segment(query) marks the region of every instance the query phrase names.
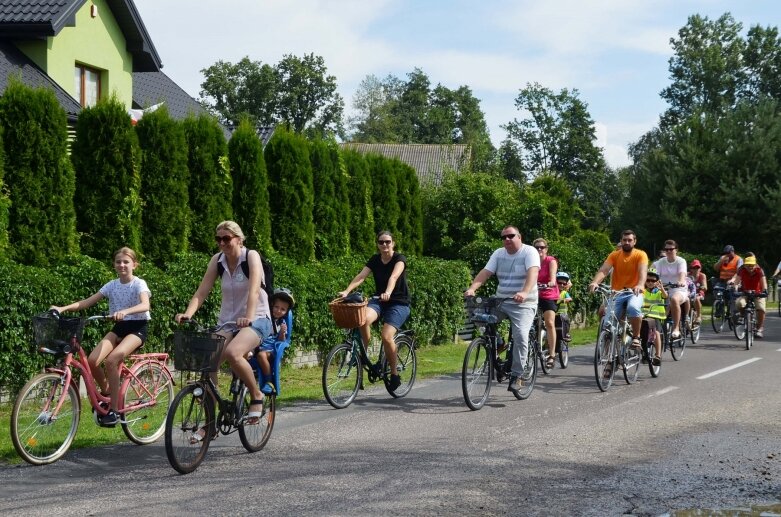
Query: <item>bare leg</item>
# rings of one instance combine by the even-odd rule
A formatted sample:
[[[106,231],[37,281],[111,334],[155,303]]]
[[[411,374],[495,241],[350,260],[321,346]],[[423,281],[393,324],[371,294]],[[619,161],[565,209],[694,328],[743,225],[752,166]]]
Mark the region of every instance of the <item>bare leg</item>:
[[[233,338],[225,350],[224,356],[229,363],[232,371],[236,374],[249,390],[253,400],[263,400],[263,395],[258,386],[252,369],[249,363],[246,359],[246,354],[260,343],[260,337],[250,327],[245,327]],[[258,412],[260,408],[255,407],[254,410]],[[254,408],[250,405],[250,412]]]
[[[125,337],[113,350],[108,356],[105,361],[105,365],[111,397],[110,405],[112,410],[117,411],[118,406],[120,383],[120,368],[126,357],[142,345],[141,338],[134,334],[130,334]]]
[[[392,375],[397,375],[397,355],[394,340],[395,335],[397,332],[396,328],[388,324],[384,324],[381,332],[383,348],[384,348],[385,355],[388,361],[390,370]]]
[[[547,341],[549,356],[554,359],[556,350],[555,314],[556,315],[555,311],[548,310],[544,312],[543,316],[547,334]]]
[[[105,360],[114,349],[114,346],[118,339],[117,335],[110,331],[98,344],[92,351],[89,356],[88,361],[91,373],[97,386],[104,395],[108,395],[112,393],[109,388],[101,363]]]

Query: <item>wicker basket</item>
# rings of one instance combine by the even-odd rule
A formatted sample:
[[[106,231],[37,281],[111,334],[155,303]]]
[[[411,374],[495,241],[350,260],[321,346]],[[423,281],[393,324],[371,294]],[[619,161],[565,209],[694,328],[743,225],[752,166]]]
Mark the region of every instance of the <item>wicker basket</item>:
[[[367,299],[359,303],[346,303],[339,301],[342,299],[335,299],[328,304],[335,322],[340,328],[351,329],[361,327],[366,323],[366,307],[368,303]]]
[[[206,333],[187,330],[177,330],[174,334],[174,364],[177,371],[213,372],[218,370],[220,363],[220,358],[225,346],[225,337],[215,333]]]

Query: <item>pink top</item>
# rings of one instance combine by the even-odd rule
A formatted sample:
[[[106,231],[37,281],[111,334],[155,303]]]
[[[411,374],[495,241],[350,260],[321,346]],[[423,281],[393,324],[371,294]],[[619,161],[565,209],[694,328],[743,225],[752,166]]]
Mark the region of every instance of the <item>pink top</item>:
[[[548,255],[541,261],[537,284],[547,284],[551,281],[550,272],[550,267],[551,263],[557,261],[555,257]],[[551,288],[539,290],[539,300],[558,300],[560,292],[559,294],[558,284],[554,284]]]

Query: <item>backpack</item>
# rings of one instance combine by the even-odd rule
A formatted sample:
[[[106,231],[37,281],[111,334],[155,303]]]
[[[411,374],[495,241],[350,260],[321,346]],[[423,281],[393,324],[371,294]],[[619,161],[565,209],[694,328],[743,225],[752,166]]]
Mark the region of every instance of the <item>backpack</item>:
[[[269,301],[273,295],[274,289],[273,285],[274,277],[273,268],[271,264],[264,256],[259,253],[263,270],[264,280],[261,284],[261,287],[266,291]],[[225,268],[221,261],[223,254],[222,251],[218,257],[217,270],[217,277],[222,278]],[[242,271],[247,278],[249,278],[249,265],[247,260],[245,259],[240,264]]]

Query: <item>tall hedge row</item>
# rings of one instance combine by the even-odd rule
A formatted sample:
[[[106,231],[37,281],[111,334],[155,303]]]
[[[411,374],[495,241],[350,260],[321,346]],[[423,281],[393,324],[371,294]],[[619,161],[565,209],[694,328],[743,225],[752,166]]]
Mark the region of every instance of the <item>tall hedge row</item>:
[[[193,251],[207,252],[214,249],[214,229],[221,221],[233,218],[232,200],[233,190],[233,183],[228,164],[228,154],[227,143],[221,127],[214,117],[203,114],[197,117],[191,115],[183,121],[183,126],[187,152],[187,163],[190,175],[188,189],[189,197],[190,246]]]
[[[256,134],[254,126],[244,119],[233,134],[229,143],[229,159],[233,181],[233,210],[236,221],[247,236],[248,245],[268,253],[274,244],[271,239],[271,220],[269,216],[269,195],[268,174],[262,144]],[[210,231],[214,231],[213,226]]]
[[[182,125],[171,118],[166,108],[162,107],[153,112],[145,114],[136,126],[140,147],[142,151],[141,170],[141,194],[144,204],[142,215],[142,233],[141,237],[143,253],[158,263],[164,263],[173,258],[176,254],[187,250],[189,229],[188,212],[188,186],[189,175],[184,133]]]
[[[423,219],[420,189],[416,171],[408,165],[398,160],[392,160],[389,165],[394,168],[397,181],[397,190],[396,195],[400,212],[397,227],[404,240],[403,245],[405,251],[410,254],[421,255],[423,251]]]
[[[139,250],[141,237],[140,152],[136,135],[124,105],[114,96],[91,107],[85,108],[80,115],[76,127],[76,138],[72,145],[71,159],[76,173],[77,189],[75,194],[76,226],[80,236],[80,246],[82,253],[100,259],[110,258],[113,252],[124,245]]]
[[[309,157],[309,144],[303,137],[293,133],[278,129],[266,146],[265,155],[269,178],[269,192],[272,228],[272,240],[275,250],[301,263],[314,259],[314,246],[315,228],[313,219],[314,195],[312,168]]]
[[[75,227],[75,213],[73,201],[75,185],[74,173],[67,152],[67,132],[66,117],[53,92],[46,89],[32,89],[12,79],[0,100],[0,122],[5,150],[5,183],[9,191],[10,203],[8,233],[10,245],[9,256],[19,263],[44,265],[56,262],[62,257],[77,251],[77,239]]]
[[[0,259],[5,258],[8,250],[8,233],[9,215],[10,201],[7,195],[7,189],[4,182],[4,151],[2,131],[2,126],[0,126]]]
[[[348,224],[350,216],[344,175],[342,171],[338,149],[335,142],[319,140],[310,142],[310,150],[309,155],[312,168],[314,193],[313,218],[315,225],[315,256],[318,260],[345,256],[349,251],[349,229]]]
[[[361,253],[366,254],[373,253],[375,249],[374,238],[375,234],[374,227],[374,213],[372,205],[372,185],[367,160],[363,155],[353,150],[343,150],[342,154],[347,180],[348,201],[350,206],[349,234],[350,246],[354,253]]]
[[[398,188],[397,170],[393,165],[393,161],[378,155],[367,155],[367,160],[372,186],[372,201],[375,229],[375,233],[384,230],[391,231],[400,242],[403,249],[405,236],[399,232],[399,221],[401,213],[397,196]]]
[[[108,261],[99,261],[83,256],[66,257],[57,267],[44,268],[20,265],[9,261],[0,261],[0,290],[9,302],[0,305],[0,389],[15,391],[52,357],[37,353],[31,341],[31,316],[46,310],[53,304],[64,304],[90,295],[115,276]],[[291,288],[296,298],[293,340],[289,353],[294,354],[296,350],[315,350],[324,353],[343,338],[343,332],[333,324],[328,305],[335,292],[343,288],[362,266],[366,257],[351,257],[299,265],[295,260],[270,252],[269,257],[274,267],[276,285]],[[421,344],[451,339],[462,320],[462,292],[468,285],[469,275],[467,266],[463,263],[425,258],[410,258],[408,274],[412,301],[412,317],[406,325],[415,331]],[[160,268],[149,262],[142,262],[136,273],[151,287],[151,319],[148,338],[143,351],[171,351],[171,336],[175,328],[174,315],[184,309],[200,281],[209,259],[207,254],[187,253],[177,255]],[[219,285],[214,290],[195,317],[200,321],[208,323],[216,321],[220,299]],[[85,334],[85,348],[88,353],[97,341],[109,329],[109,321],[90,325]],[[103,301],[83,315],[107,311],[107,303]],[[370,280],[362,287],[367,295],[374,292]]]

